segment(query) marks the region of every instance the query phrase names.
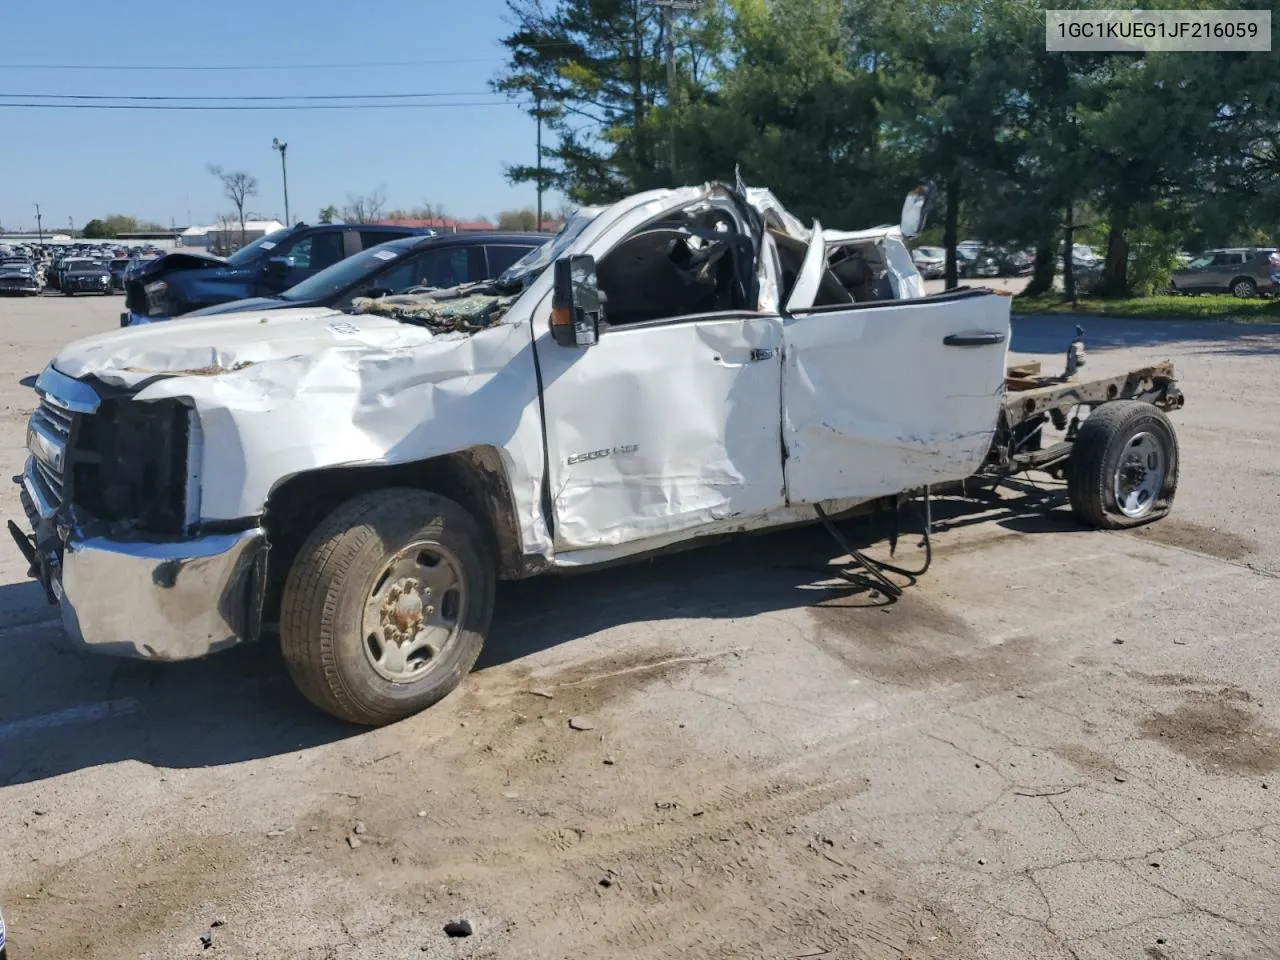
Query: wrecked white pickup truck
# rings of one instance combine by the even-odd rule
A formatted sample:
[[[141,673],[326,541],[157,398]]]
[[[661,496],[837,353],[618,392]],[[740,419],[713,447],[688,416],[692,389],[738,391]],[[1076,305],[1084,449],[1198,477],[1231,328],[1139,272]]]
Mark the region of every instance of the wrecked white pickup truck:
[[[1010,300],[978,289],[927,296],[902,239],[921,226],[925,194],[908,197],[903,226],[844,233],[805,228],[766,191],[715,185],[645,193],[574,218],[561,235],[484,290],[373,304],[363,314],[311,309],[234,314],[117,331],[68,345],[39,376],[21,493],[29,528],[8,524],[77,646],[110,654],[168,660],[200,657],[277,630],[296,685],[319,707],[354,722],[382,724],[421,710],[454,689],[476,660],[492,619],[496,580],[603,563],[707,537],[836,515],[980,474],[993,478],[1035,468],[1067,474],[1075,511],[1092,526],[1132,526],[1166,513],[1177,481],[1177,444],[1164,410],[1183,402],[1168,364],[1092,383],[1006,370]],[[1067,433],[1059,444],[1041,443],[1048,421]]]

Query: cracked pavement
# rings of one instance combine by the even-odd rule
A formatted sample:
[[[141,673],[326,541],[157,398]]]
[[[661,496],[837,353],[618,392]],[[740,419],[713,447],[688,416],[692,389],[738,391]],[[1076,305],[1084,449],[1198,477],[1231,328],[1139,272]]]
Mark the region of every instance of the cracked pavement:
[[[996,503],[938,501],[935,566],[891,608],[836,576],[841,557],[820,528],[776,533],[604,572],[503,586],[493,638],[476,673],[438,708],[388,729],[365,731],[329,721],[300,701],[270,648],[236,650],[203,662],[163,665],[86,658],[59,650],[52,615],[13,549],[0,554],[0,894],[16,960],[41,957],[166,958],[204,955],[203,933],[222,957],[795,957],[1074,958],[1256,958],[1280,956],[1280,678],[1275,645],[1280,604],[1280,390],[1273,375],[1280,328],[1102,321],[1086,321],[1089,375],[1173,358],[1188,402],[1174,417],[1182,449],[1181,485],[1171,518],[1133,533],[1079,530],[1052,482],[1013,485]],[[0,453],[9,476],[20,467],[30,392],[18,385],[68,339],[113,326],[117,299],[7,301],[9,349],[0,358]],[[1019,319],[1012,349],[1056,369],[1075,324],[1059,317]],[[880,557],[888,547],[860,521],[848,533]],[[451,941],[441,926],[465,917],[475,935]],[[899,543],[899,563],[920,562],[913,532]],[[17,489],[4,489],[0,503],[14,517]],[[573,716],[591,717],[594,730],[570,730]]]

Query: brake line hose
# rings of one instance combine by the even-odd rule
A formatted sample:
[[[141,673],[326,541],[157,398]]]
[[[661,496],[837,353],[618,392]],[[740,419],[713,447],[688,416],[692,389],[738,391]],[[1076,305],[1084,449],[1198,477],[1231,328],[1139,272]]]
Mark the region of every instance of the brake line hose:
[[[888,578],[886,572],[897,574],[908,579],[909,585],[914,583],[930,569],[932,562],[931,526],[932,520],[930,486],[925,486],[923,499],[924,507],[922,512],[918,500],[911,501],[923,526],[923,545],[926,552],[923,566],[917,570],[911,570],[872,558],[853,547],[846,537],[819,504],[814,505],[815,513],[838,546],[876,582],[892,602],[903,596],[903,589]],[[837,574],[847,581],[856,583],[855,574],[840,569]]]

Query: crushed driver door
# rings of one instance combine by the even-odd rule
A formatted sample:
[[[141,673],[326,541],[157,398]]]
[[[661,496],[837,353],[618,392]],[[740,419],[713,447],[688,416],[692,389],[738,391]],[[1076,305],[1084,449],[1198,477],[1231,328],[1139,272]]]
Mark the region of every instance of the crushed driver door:
[[[989,450],[1002,401],[1009,333],[1009,298],[978,290],[958,291],[923,298],[814,306],[827,264],[821,229],[815,225],[811,246],[788,303],[784,321],[783,434],[788,502],[798,504],[889,495],[936,483],[968,477],[982,464]]]
[[[750,517],[782,505],[784,499],[779,428],[781,376],[781,319],[775,314],[715,314],[604,328],[596,344],[582,349],[558,346],[545,331],[535,341],[542,379],[555,543],[562,550],[605,548],[659,539],[735,517]],[[535,326],[547,331],[545,319]]]

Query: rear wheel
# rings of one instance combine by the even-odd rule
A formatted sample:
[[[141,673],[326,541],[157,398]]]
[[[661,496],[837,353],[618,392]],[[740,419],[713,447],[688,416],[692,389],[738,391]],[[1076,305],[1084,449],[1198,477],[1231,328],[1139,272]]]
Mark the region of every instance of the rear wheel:
[[[295,684],[312,703],[343,720],[372,725],[386,724],[426,709],[452,691],[477,660],[491,621],[494,601],[495,565],[484,534],[476,520],[455,502],[421,490],[397,488],[370,492],[340,505],[307,539],[288,573],[282,600],[280,631],[284,657]]]
[[[1231,291],[1234,296],[1238,298],[1251,298],[1257,296],[1257,285],[1251,278],[1245,277],[1235,279],[1231,286]]]
[[[1171,422],[1159,409],[1145,402],[1119,399],[1095,408],[1080,426],[1066,470],[1072,511],[1084,522],[1096,528],[1111,529],[1139,526],[1168,514],[1176,490],[1178,477],[1178,445]]]

